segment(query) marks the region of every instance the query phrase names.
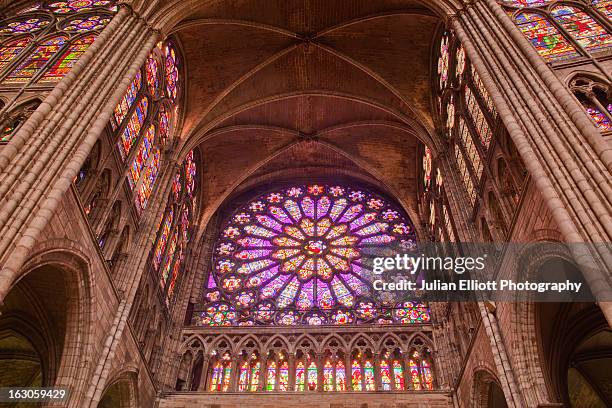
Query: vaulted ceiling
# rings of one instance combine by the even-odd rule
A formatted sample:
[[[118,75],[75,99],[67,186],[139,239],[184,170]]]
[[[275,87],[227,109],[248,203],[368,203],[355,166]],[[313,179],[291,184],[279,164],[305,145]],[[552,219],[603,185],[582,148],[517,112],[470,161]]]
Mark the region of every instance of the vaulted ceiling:
[[[342,175],[368,178],[397,198],[413,218],[416,212],[417,160],[418,140],[428,141],[434,134],[434,119],[431,92],[435,43],[441,26],[441,19],[426,6],[427,1],[405,0],[217,0],[198,3],[172,31],[179,41],[186,63],[186,103],[182,135],[191,148],[199,145],[202,153],[204,222],[229,197],[245,186],[285,177]]]

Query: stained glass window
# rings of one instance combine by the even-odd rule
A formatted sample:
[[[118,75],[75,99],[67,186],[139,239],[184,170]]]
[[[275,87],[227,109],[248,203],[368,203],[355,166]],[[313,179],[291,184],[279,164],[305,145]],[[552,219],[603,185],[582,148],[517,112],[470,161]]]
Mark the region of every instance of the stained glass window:
[[[137,105],[135,110],[120,137],[120,141],[118,142],[119,150],[122,160],[125,161],[130,152],[133,145],[137,139],[143,124],[146,118],[148,110],[149,102],[147,97],[143,96]]]
[[[544,5],[550,2],[552,0],[500,0],[506,5],[518,7],[535,7]]]
[[[288,390],[289,380],[289,367],[287,361],[283,361],[280,366],[279,375],[279,390],[282,391],[286,391]]]
[[[447,83],[448,79],[449,57],[449,35],[444,35],[441,41],[440,48],[440,56],[438,62],[438,73],[440,80],[440,89],[444,89]]]
[[[219,361],[214,367],[211,382],[210,391],[221,391],[222,378],[223,372],[223,367],[222,365]]]
[[[135,158],[128,174],[128,178],[129,184],[131,189],[135,189],[134,188],[140,179],[140,176],[145,166],[150,155],[151,151],[153,147],[153,141],[155,133],[155,129],[152,124],[145,133]]]
[[[30,43],[30,38],[22,38],[13,41],[9,41],[0,48],[0,70],[1,70],[12,62]]]
[[[105,0],[66,0],[64,1],[52,1],[47,4],[45,8],[57,14],[65,14],[77,12],[82,11],[91,10],[97,7],[102,7],[107,8],[112,7],[115,1]]]
[[[111,18],[108,14],[104,14],[102,15],[92,15],[80,18],[76,18],[71,20],[66,24],[64,26],[64,31],[72,33],[82,33],[97,30],[101,30],[110,22]]]
[[[476,194],[474,185],[470,174],[464,159],[464,157],[459,146],[455,145],[455,156],[459,170],[459,174],[462,179],[471,204],[473,205],[475,204]]]
[[[386,360],[382,360],[380,363],[382,389],[385,390],[391,390],[392,385],[392,381],[390,372],[390,368],[388,363]]]
[[[51,21],[49,18],[40,17],[36,16],[31,17],[23,18],[16,19],[8,22],[8,23],[0,25],[0,35],[9,34],[23,34],[34,33],[41,30],[49,25]]]
[[[170,119],[171,113],[161,104],[159,112],[159,141],[162,146],[167,146],[169,137],[170,125]]]
[[[165,60],[166,78],[166,87],[168,96],[172,98],[172,99],[176,99],[178,92],[178,82],[179,78],[177,58],[176,52],[174,48],[170,43],[166,47],[165,54],[166,62]]]
[[[305,389],[305,369],[303,361],[299,361],[296,366],[296,391],[304,391]]]
[[[362,389],[362,372],[361,367],[359,361],[355,360],[353,360],[351,367],[351,377],[352,389],[355,391],[361,391]]]
[[[225,302],[235,305],[244,318],[250,317],[249,310],[254,307],[268,312],[254,317],[257,324],[342,324],[371,321],[379,316],[381,309],[370,298],[374,293],[364,262],[363,250],[389,249],[392,245],[403,250],[416,249],[415,232],[411,222],[398,208],[379,195],[366,190],[347,186],[310,184],[295,186],[269,192],[250,201],[236,211],[223,225],[214,250],[212,274],[215,286],[205,288],[204,298],[211,292],[219,293]],[[195,312],[195,324],[200,324],[203,312]],[[401,323],[407,321],[396,313],[393,322]],[[395,308],[384,306],[384,310],[389,312]]]
[[[466,58],[465,49],[460,45],[456,53],[456,76],[459,80],[461,78],[465,70],[466,64]]]
[[[412,384],[413,389],[416,390],[421,390],[421,380],[418,366],[415,360],[410,358],[409,363],[409,367]]]
[[[424,185],[426,191],[430,189],[431,184],[432,162],[432,155],[431,151],[429,147],[425,147],[425,152],[423,157],[423,161]]]
[[[96,37],[92,35],[82,37],[72,42],[57,61],[53,63],[41,79],[41,81],[47,82],[48,81],[59,81],[71,70],[81,56],[94,41]]]
[[[527,12],[520,12],[515,19],[517,25],[536,49],[538,53],[548,60],[555,60],[571,58],[579,55],[575,49],[551,23],[545,16],[537,13]]]
[[[269,391],[274,391],[276,383],[276,362],[273,361],[268,364],[267,377],[266,390]]]
[[[117,106],[114,111],[114,121],[110,121],[114,129],[121,125],[124,119],[127,115],[132,105],[136,99],[139,90],[141,86],[141,74],[139,70],[133,80],[130,86],[120,102]]]
[[[346,377],[345,366],[343,362],[339,360],[336,364],[336,374],[335,381],[336,391],[345,391],[346,389]]]
[[[448,102],[447,107],[447,119],[446,124],[449,134],[451,134],[453,128],[455,123],[455,111],[454,98],[451,96]]]
[[[158,63],[154,56],[150,56],[146,63],[146,77],[149,90],[153,95],[158,87],[159,78],[158,80]]]
[[[470,162],[478,180],[481,178],[483,171],[483,165],[480,156],[476,147],[474,143],[470,132],[466,122],[460,117],[459,126],[459,132],[460,140],[464,148],[469,162]]]
[[[261,371],[261,364],[258,360],[253,364],[252,362],[251,373],[250,386],[249,391],[253,392],[257,391],[257,390],[259,383]]]
[[[317,367],[314,361],[309,364],[307,371],[308,381],[308,388],[311,392],[312,391],[316,390],[318,381]]]
[[[160,286],[162,290],[164,290],[170,274],[170,268],[171,268],[178,241],[178,230],[175,230],[171,237],[169,246],[168,251],[162,272],[160,280]]]
[[[225,354],[221,361],[217,361],[213,366],[211,378],[210,387],[209,388],[211,392],[224,392],[228,391],[230,382],[231,374],[231,365],[230,356],[227,354]]]
[[[165,218],[162,229],[160,233],[154,254],[153,260],[154,268],[158,269],[161,263],[162,259],[168,239],[173,223],[173,210],[174,209],[170,208],[168,213]]]
[[[423,359],[421,364],[422,376],[422,383],[425,389],[432,390],[433,388],[433,376],[432,371],[430,365],[427,360]]]
[[[333,372],[333,367],[331,361],[327,360],[324,365],[323,370],[323,385],[324,391],[332,391],[334,390],[334,386],[333,379],[334,381]]]
[[[612,0],[592,0],[592,4],[606,16],[610,19],[612,20]]]
[[[612,35],[608,34],[604,28],[592,18],[578,8],[566,5],[555,6],[551,11],[551,14],[558,23],[565,28],[580,45],[586,49],[593,51],[609,47],[612,43]]]
[[[467,85],[464,89],[466,105],[471,119],[480,139],[481,144],[484,150],[487,150],[490,144],[492,136],[492,133],[485,117],[475,97],[470,88]]]
[[[487,110],[491,115],[495,115],[496,113],[492,100],[489,94],[486,89],[484,84],[476,70],[474,66],[472,66],[471,71],[472,78],[472,82],[476,90],[484,102]]]
[[[374,369],[373,364],[370,360],[366,360],[364,364],[364,374],[365,390],[368,391],[374,391],[376,388],[376,386],[374,374]]]
[[[185,165],[186,185],[186,189],[189,196],[192,196],[195,186],[195,182],[196,172],[197,168],[194,159],[194,154],[191,150],[186,157],[184,167]]]
[[[4,80],[4,83],[26,83],[42,70],[50,59],[58,53],[67,40],[65,36],[56,36],[44,41],[34,49],[31,55],[11,72]]]
[[[136,207],[139,214],[146,208],[149,199],[156,179],[159,171],[160,151],[155,147],[152,153],[152,158],[147,166],[142,183],[135,196]]]
[[[405,388],[403,369],[402,365],[398,360],[394,360],[393,363],[393,372],[395,388],[399,390],[404,390]]]
[[[591,104],[583,103],[587,113],[595,123],[598,128],[602,131],[608,131],[612,130],[612,123],[606,114],[596,107]],[[612,113],[612,104],[607,107],[611,115]]]

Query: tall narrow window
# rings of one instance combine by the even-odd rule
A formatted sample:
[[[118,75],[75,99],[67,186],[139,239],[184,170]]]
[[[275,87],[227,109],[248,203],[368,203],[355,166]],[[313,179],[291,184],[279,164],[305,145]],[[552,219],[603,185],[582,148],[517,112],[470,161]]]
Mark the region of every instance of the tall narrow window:
[[[392,388],[392,382],[390,369],[389,364],[386,360],[381,360],[380,365],[381,382],[383,391],[384,390],[391,390]]]
[[[117,106],[114,111],[114,120],[111,121],[111,124],[114,130],[121,125],[124,119],[127,115],[132,105],[136,99],[141,86],[141,75],[140,71],[138,71],[126,93],[122,98],[120,102]],[[125,153],[125,147],[124,149],[124,155]]]
[[[342,360],[338,360],[336,364],[335,375],[335,381],[336,391],[345,391],[346,389],[346,375],[345,366]]]
[[[276,382],[277,368],[276,363],[277,362],[273,361],[268,364],[267,377],[266,390],[269,391],[273,391],[275,390]]]
[[[393,370],[394,384],[396,389],[399,390],[404,390],[405,388],[403,369],[401,362],[397,360],[393,360]]]
[[[351,368],[351,373],[352,389],[355,391],[361,391],[363,390],[362,383],[362,371],[361,366],[358,360],[353,360],[353,362]]]
[[[368,391],[374,391],[376,388],[373,363],[369,360],[366,360],[364,364],[364,376],[365,390]]]
[[[327,360],[324,365],[323,370],[323,387],[324,391],[333,391],[334,389],[333,366],[330,360]]]
[[[280,365],[279,376],[279,390],[282,391],[286,391],[288,390],[289,382],[289,366],[287,361],[283,361]]]
[[[296,391],[305,391],[305,367],[303,362],[299,361],[296,366]]]
[[[421,390],[421,380],[418,366],[417,362],[413,359],[409,359],[409,367],[412,384],[413,389],[416,390]]]
[[[242,392],[248,390],[249,383],[250,369],[249,364],[246,360],[241,366],[240,368],[240,372],[238,386],[238,390]]]
[[[257,360],[253,363],[251,363],[251,378],[249,391],[253,392],[257,391],[260,379],[261,369],[261,365],[260,361]]]
[[[308,390],[313,391],[317,389],[318,379],[318,372],[317,367],[314,361],[312,361],[308,367],[307,373],[308,379]]]
[[[72,68],[89,47],[95,40],[97,36],[89,35],[73,41],[63,53],[59,59],[53,64],[49,68],[40,81],[43,82],[56,82],[62,79]]]
[[[125,160],[129,154],[133,145],[136,141],[139,135],[142,126],[147,116],[149,101],[147,97],[143,96],[137,105],[135,110],[120,137],[119,148],[122,160]]]

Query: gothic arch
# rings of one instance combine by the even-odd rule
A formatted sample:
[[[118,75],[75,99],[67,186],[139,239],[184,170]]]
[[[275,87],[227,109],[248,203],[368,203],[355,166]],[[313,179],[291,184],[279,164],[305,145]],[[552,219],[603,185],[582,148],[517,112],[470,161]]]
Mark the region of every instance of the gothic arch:
[[[137,372],[128,370],[121,373],[108,381],[108,385],[104,391],[100,400],[97,406],[99,408],[135,408],[139,407],[138,390],[138,376]]]
[[[507,408],[507,406],[503,392],[501,388],[499,380],[495,374],[486,368],[480,367],[473,375],[474,380],[472,388],[472,395],[470,407],[477,408]]]

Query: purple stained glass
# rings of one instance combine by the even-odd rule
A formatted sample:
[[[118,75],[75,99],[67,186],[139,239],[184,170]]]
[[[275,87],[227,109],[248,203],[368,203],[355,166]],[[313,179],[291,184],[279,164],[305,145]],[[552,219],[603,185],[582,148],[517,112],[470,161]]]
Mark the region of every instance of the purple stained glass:
[[[236,313],[235,324],[253,316],[252,307],[258,307],[254,324],[274,323],[283,325],[308,324],[312,325],[329,324],[341,325],[375,320],[383,306],[368,298],[373,292],[369,273],[362,265],[362,258],[372,251],[388,249],[393,245],[416,241],[415,230],[410,221],[399,208],[382,197],[365,189],[344,186],[311,184],[285,188],[266,193],[243,204],[225,222],[213,251],[213,271],[204,292],[204,302],[223,301],[233,306]],[[390,315],[393,307],[388,305]],[[195,319],[198,325],[202,319]]]

